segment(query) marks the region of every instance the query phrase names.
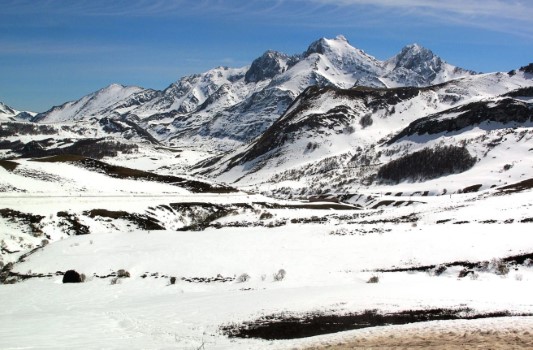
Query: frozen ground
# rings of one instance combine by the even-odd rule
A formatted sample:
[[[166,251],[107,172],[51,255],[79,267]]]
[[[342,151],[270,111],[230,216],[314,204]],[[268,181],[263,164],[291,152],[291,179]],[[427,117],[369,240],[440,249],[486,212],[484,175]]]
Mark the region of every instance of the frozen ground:
[[[434,328],[447,332],[473,332],[477,329],[522,329],[532,324],[530,316],[476,320],[443,321],[357,330],[298,339],[273,340],[232,338],[223,333],[221,327],[236,326],[271,315],[343,314],[374,310],[384,313],[426,309],[470,309],[478,313],[507,312],[519,314],[533,313],[530,291],[533,287],[533,268],[530,263],[508,264],[509,270],[500,273],[493,259],[532,253],[531,219],[532,191],[503,194],[496,189],[476,193],[418,197],[384,196],[371,203],[384,202],[378,209],[346,210],[319,209],[315,207],[283,207],[287,203],[244,193],[229,195],[175,193],[157,196],[143,195],[142,186],[128,196],[112,193],[79,197],[66,195],[52,198],[34,193],[2,196],[0,206],[48,217],[66,209],[90,227],[91,234],[74,236],[57,233],[50,243],[14,265],[12,272],[24,275],[53,274],[49,277],[28,279],[0,287],[0,300],[4,301],[0,316],[0,349],[101,349],[200,349],[251,349],[266,348],[285,349],[329,345],[355,338],[388,335],[394,330],[423,333]],[[218,218],[206,229],[198,231],[146,230],[127,228],[125,222],[116,220],[114,229],[82,216],[88,209],[126,210],[139,215],[156,206],[177,202],[218,203],[276,203],[280,206],[252,211],[243,210]],[[424,271],[376,272],[452,263],[457,261],[490,262],[485,269],[474,268],[466,277],[458,278],[464,266],[450,266],[438,276],[434,268]],[[62,285],[62,276],[54,273],[73,269],[87,276],[86,283]],[[16,234],[17,225],[4,219],[3,236]],[[121,269],[128,271],[130,278],[105,277]],[[282,268],[287,274],[277,282],[274,276]],[[395,201],[409,201],[417,204],[395,206]],[[378,283],[366,283],[373,276],[378,277]],[[258,220],[258,212],[271,214]],[[241,222],[243,227],[233,227],[235,222]],[[176,277],[176,284],[171,284],[171,277]]]

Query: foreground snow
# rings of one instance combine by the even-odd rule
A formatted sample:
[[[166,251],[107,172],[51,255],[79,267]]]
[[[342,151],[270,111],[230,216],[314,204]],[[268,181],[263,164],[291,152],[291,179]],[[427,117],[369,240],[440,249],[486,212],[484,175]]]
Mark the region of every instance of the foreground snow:
[[[509,311],[515,313],[533,313],[530,291],[533,286],[533,268],[522,264],[501,277],[492,270],[476,273],[474,278],[458,278],[461,267],[451,267],[439,276],[425,272],[372,272],[377,269],[420,266],[461,261],[481,261],[533,252],[530,222],[521,222],[529,216],[533,193],[527,192],[495,196],[495,190],[476,194],[410,198],[427,202],[407,207],[385,206],[378,210],[271,209],[272,218],[266,222],[284,222],[278,227],[226,227],[231,218],[219,218],[222,229],[210,228],[203,231],[112,231],[103,229],[88,235],[70,237],[52,242],[15,265],[14,271],[20,273],[52,273],[74,269],[87,275],[86,284],[61,284],[62,276],[35,278],[0,288],[0,299],[5,301],[0,314],[1,331],[0,348],[84,349],[199,349],[203,343],[205,349],[303,348],[315,344],[328,344],[357,336],[387,332],[387,327],[325,335],[304,339],[274,341],[229,338],[220,331],[221,326],[239,323],[274,314],[301,315],[312,312],[340,314],[376,309],[383,312],[433,308],[470,308],[478,312]],[[505,320],[451,321],[431,322],[427,327],[465,331],[482,323],[491,329],[530,325],[532,318],[514,317]],[[142,212],[143,205],[169,202],[166,198],[136,198],[136,202],[121,201],[122,208]],[[126,269],[131,276],[114,283],[112,278],[100,278],[120,269]],[[226,202],[236,202],[247,199],[252,203],[264,198],[242,195],[225,198]],[[322,223],[296,223],[299,219],[325,217]],[[411,214],[419,218],[416,223],[393,221]],[[67,206],[70,198],[66,197],[54,204],[52,211]],[[391,329],[425,329],[425,324],[398,326]],[[281,269],[286,270],[286,278],[276,282],[272,276]],[[202,201],[223,201],[223,197],[203,196]],[[14,198],[3,199],[3,205],[17,206]],[[113,208],[112,201],[100,201],[99,207]],[[194,283],[193,278],[211,279],[212,283]],[[367,284],[370,276],[379,276],[379,283]],[[31,211],[30,200],[17,209]],[[241,274],[249,274],[250,280],[237,282]],[[244,222],[249,214],[244,213],[235,217]],[[92,204],[88,202],[74,210],[84,210]],[[218,276],[229,280],[225,283],[214,281]],[[172,276],[177,277],[177,284],[169,284]],[[485,224],[486,219],[494,219],[497,223]]]
[[[59,278],[54,280],[34,280],[21,284],[0,288],[1,299],[11,301],[3,307],[0,318],[3,324],[0,345],[3,349],[20,347],[45,349],[96,348],[151,348],[155,349],[174,348],[197,348],[204,342],[209,349],[263,348],[272,346],[282,348],[309,342],[304,340],[270,342],[259,340],[230,340],[221,335],[218,329],[219,325],[248,320],[264,314],[284,311],[295,312],[334,310],[338,312],[377,308],[389,311],[425,307],[458,307],[465,304],[480,310],[508,309],[522,312],[533,311],[530,300],[531,278],[519,281],[510,278],[485,281],[458,280],[454,278],[439,279],[423,276],[394,281],[383,280],[380,284],[366,284],[360,281],[331,286],[291,286],[290,277],[286,283],[268,282],[251,290],[241,290],[246,284],[212,288],[181,283],[169,287],[166,280],[133,278],[116,285],[96,279],[84,284],[62,285]],[[518,318],[513,321],[519,324],[527,319]],[[450,328],[455,328],[454,323],[447,323]],[[333,336],[321,336],[328,340]],[[467,329],[468,323],[461,325]],[[322,337],[314,337],[317,342]]]

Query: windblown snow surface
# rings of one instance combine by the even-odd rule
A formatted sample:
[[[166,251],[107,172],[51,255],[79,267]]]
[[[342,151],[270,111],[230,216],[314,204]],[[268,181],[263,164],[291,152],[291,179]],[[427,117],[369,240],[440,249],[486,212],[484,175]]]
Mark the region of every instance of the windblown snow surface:
[[[19,170],[9,171],[0,167],[2,185],[20,189],[1,196],[0,207],[41,216],[37,231],[31,231],[21,218],[10,219],[5,216],[0,220],[4,263],[15,261],[11,275],[40,276],[1,286],[1,348],[70,349],[74,348],[215,349],[298,348],[387,331],[386,327],[320,335],[305,339],[274,340],[230,338],[221,329],[271,315],[342,314],[374,310],[385,313],[407,310],[466,307],[481,313],[507,311],[518,314],[533,313],[530,291],[533,286],[533,268],[529,261],[518,264],[509,263],[507,272],[498,270],[497,260],[533,252],[531,231],[533,194],[530,189],[497,187],[474,193],[433,196],[380,195],[378,207],[334,207],[332,203],[286,202],[246,193],[224,194],[193,194],[171,184],[110,178],[70,164],[17,160]],[[201,230],[178,231],[203,215],[200,211],[189,217],[176,203],[200,209],[193,204],[211,204],[235,208],[225,215],[220,215]],[[152,216],[162,229],[142,229],[125,218],[113,220],[86,214],[95,209]],[[530,324],[532,318],[515,316],[500,322],[498,318],[479,321],[433,321],[439,327],[468,329],[482,322],[497,330],[500,324]],[[465,266],[450,265],[437,275],[435,266],[458,262],[488,262],[484,268],[474,268],[464,277],[459,277]],[[69,234],[63,211],[89,229],[90,234],[80,235]],[[61,273],[71,269],[87,275],[85,283],[63,285]],[[130,278],[105,277],[121,269],[128,271]],[[287,273],[281,281],[274,276],[282,269]],[[7,252],[33,250],[29,256]],[[423,266],[434,266],[423,271],[409,269]],[[378,283],[367,283],[371,277],[378,277]],[[24,171],[36,175],[20,177]],[[51,242],[42,246],[42,238]]]

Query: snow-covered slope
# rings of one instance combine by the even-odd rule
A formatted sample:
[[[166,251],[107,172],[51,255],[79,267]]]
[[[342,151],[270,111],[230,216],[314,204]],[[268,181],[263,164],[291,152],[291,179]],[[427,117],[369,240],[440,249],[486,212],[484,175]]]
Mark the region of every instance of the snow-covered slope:
[[[23,111],[25,112],[18,111],[8,106],[1,102],[0,103],[0,122],[15,121],[30,119],[36,114],[32,112]]]
[[[516,160],[525,166],[521,171],[528,173],[526,159],[530,159],[527,144],[531,132],[533,76],[522,69],[509,73],[495,73],[472,76],[429,87],[384,89],[370,88],[339,89],[331,87],[309,87],[268,130],[253,142],[214,163],[209,161],[197,167],[200,173],[218,176],[220,180],[253,186],[276,183],[277,187],[287,186],[293,195],[301,189],[307,194],[326,189],[333,192],[349,192],[356,186],[370,183],[381,166],[408,153],[444,145],[465,146],[479,159],[488,158],[487,154],[494,146],[493,140],[510,131],[518,144],[498,143],[497,149],[511,157],[513,153],[524,147],[524,154]],[[498,161],[491,165],[493,169],[503,168],[506,162],[505,157],[498,157]],[[458,191],[463,182],[457,182],[453,188]],[[296,190],[291,189],[291,181],[295,181]],[[335,176],[325,175],[335,169]],[[483,161],[478,163],[474,169],[482,167]],[[465,179],[473,175],[465,172]],[[487,187],[495,183],[485,181]],[[427,185],[435,191],[434,185]]]
[[[430,51],[417,45],[406,46],[398,55],[386,61],[381,61],[350,45],[342,35],[332,39],[320,39],[312,43],[304,53],[292,56],[269,50],[249,65],[241,68],[219,67],[204,73],[182,78],[162,91],[112,85],[79,100],[56,107],[37,116],[34,121],[55,122],[81,119],[91,117],[116,117],[127,114],[132,115],[142,121],[141,125],[160,141],[184,145],[203,143],[224,148],[231,148],[240,143],[248,141],[259,135],[273,123],[296,97],[308,87],[313,85],[349,88],[355,85],[383,87],[412,86],[427,86],[459,77],[472,75],[472,72],[449,65]]]
[[[122,195],[91,197],[80,193],[52,198],[40,197],[36,192],[0,198],[0,216],[3,266],[0,270],[0,299],[7,301],[0,312],[4,335],[0,340],[0,347],[115,349],[147,348],[220,349],[305,349],[307,344],[352,337],[367,337],[369,332],[379,333],[396,330],[396,335],[412,329],[440,326],[447,332],[470,332],[483,321],[492,334],[504,324],[511,329],[513,342],[530,338],[532,305],[530,291],[533,286],[533,239],[531,235],[531,189],[512,193],[496,188],[477,193],[455,194],[451,196],[387,196],[384,201],[411,201],[410,206],[392,205],[373,209],[343,208],[342,212],[320,204],[279,201],[241,193],[234,196],[197,195],[141,196],[126,192]],[[373,316],[426,312],[437,309],[437,321],[424,323],[425,318],[402,323],[420,322],[415,325],[373,327]],[[361,313],[367,317],[347,328],[338,326],[346,315]],[[70,269],[83,274],[84,283],[61,283]],[[259,326],[265,328],[265,335],[236,336],[238,329],[253,329]],[[448,312],[460,318],[489,317],[483,320],[444,320]],[[326,321],[317,320],[317,332],[308,318],[326,315]],[[293,327],[278,327],[283,320],[301,332],[289,332]],[[185,225],[194,220],[207,222],[205,226]],[[28,162],[21,162],[22,167],[35,168]]]
[[[111,106],[125,99],[138,92],[145,91],[141,88],[137,87],[127,87],[117,84],[112,84],[104,88],[75,101],[68,102],[60,106],[54,107],[50,110],[44,113],[37,114],[32,121],[43,121],[51,123],[74,121],[95,117],[101,117],[103,112]]]

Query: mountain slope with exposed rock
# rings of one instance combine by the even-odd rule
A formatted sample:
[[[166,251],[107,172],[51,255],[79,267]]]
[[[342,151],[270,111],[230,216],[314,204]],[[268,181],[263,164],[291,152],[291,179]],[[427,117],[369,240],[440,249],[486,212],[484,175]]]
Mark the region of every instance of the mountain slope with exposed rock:
[[[220,180],[252,187],[256,186],[272,188],[271,184],[281,187],[295,187],[289,191],[293,195],[301,190],[311,195],[326,190],[332,193],[346,193],[358,186],[385,186],[387,178],[378,176],[380,169],[390,162],[410,154],[427,149],[425,154],[435,156],[430,150],[451,146],[466,149],[476,161],[461,169],[465,172],[473,166],[471,172],[486,171],[480,168],[490,165],[493,169],[504,168],[509,160],[500,156],[489,162],[491,153],[508,154],[511,160],[517,147],[524,148],[526,159],[516,159],[522,170],[521,179],[527,177],[529,153],[525,142],[533,136],[531,127],[533,120],[533,76],[524,68],[512,72],[476,75],[428,87],[381,88],[361,87],[346,89],[313,86],[305,90],[276,122],[253,142],[213,162],[200,163],[196,171],[205,175],[215,176]],[[426,180],[404,168],[405,174],[394,175],[393,179],[422,181]],[[483,186],[491,186],[502,180],[496,176],[494,180],[486,182]],[[457,191],[464,181],[455,184]],[[436,192],[434,184],[427,186]],[[460,150],[454,155],[467,154]],[[443,170],[441,175],[450,174]],[[437,157],[445,157],[443,153]]]
[[[137,119],[139,125],[159,141],[176,145],[205,144],[209,146],[227,150],[253,139],[266,130],[308,86],[330,86],[338,88],[350,88],[355,85],[375,87],[426,86],[470,75],[475,73],[448,64],[429,50],[417,45],[408,45],[397,55],[385,61],[380,61],[361,50],[354,47],[341,35],[333,39],[320,39],[312,43],[304,53],[292,56],[272,50],[267,51],[248,66],[237,68],[218,67],[207,72],[182,78],[162,91],[123,86],[115,84],[82,98],[51,109],[36,116],[33,121],[48,123],[96,118]]]

